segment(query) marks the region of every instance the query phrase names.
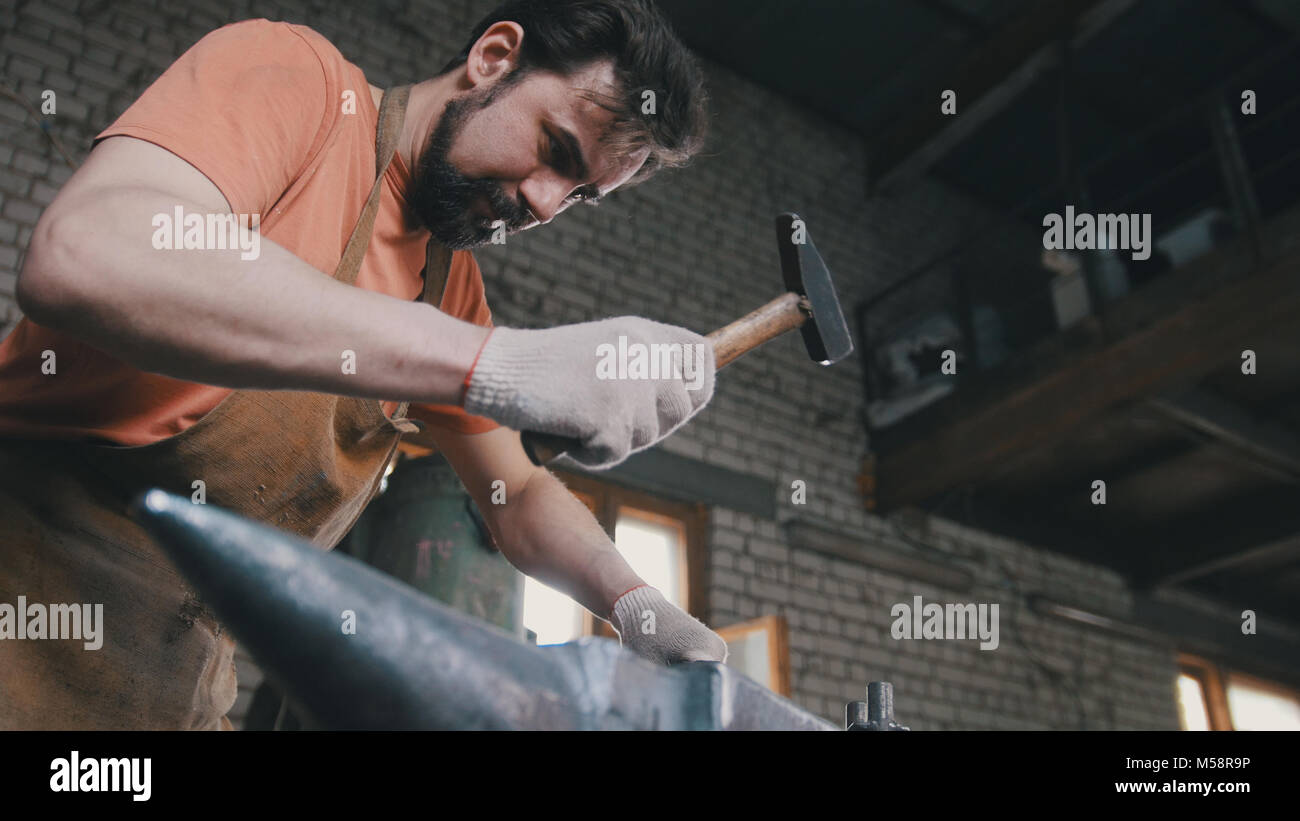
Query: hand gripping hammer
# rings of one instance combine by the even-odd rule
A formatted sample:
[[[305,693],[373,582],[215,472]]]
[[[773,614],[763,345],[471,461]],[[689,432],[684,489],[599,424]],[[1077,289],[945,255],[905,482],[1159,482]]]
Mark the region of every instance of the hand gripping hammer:
[[[829,271],[814,245],[803,220],[796,213],[788,212],[776,217],[776,231],[783,278],[787,291],[745,316],[707,335],[714,351],[716,367],[720,369],[745,353],[794,328],[800,328],[810,359],[824,366],[838,362],[853,351],[852,338],[840,306]],[[577,440],[567,437],[525,430],[522,435],[523,447],[535,465],[547,464],[578,445]]]

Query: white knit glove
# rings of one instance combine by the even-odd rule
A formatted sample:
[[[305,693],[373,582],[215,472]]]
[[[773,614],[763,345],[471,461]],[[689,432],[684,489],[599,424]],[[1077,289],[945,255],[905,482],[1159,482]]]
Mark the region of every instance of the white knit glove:
[[[644,657],[661,664],[671,664],[689,661],[706,661],[725,662],[729,651],[725,641],[701,622],[665,599],[656,588],[644,585],[624,593],[615,603],[611,617],[611,623],[619,634],[622,645]]]
[[[463,408],[472,415],[484,416],[512,429],[557,434],[581,441],[581,446],[567,452],[570,458],[592,468],[606,468],[622,462],[630,453],[648,448],[681,426],[710,400],[714,389],[715,361],[712,346],[705,338],[686,329],[634,316],[627,316],[539,330],[494,327],[471,371]],[[669,362],[651,353],[669,351]],[[639,344],[645,352],[636,362]],[[647,365],[643,373],[637,370],[638,363]]]

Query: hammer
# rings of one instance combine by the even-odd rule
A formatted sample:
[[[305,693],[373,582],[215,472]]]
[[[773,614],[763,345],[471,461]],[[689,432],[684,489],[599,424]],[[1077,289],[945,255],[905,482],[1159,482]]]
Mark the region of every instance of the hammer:
[[[795,328],[800,328],[810,359],[824,366],[838,362],[853,351],[853,343],[828,270],[814,245],[803,220],[794,212],[785,212],[776,217],[775,223],[783,280],[787,291],[749,314],[707,335],[714,351],[716,368],[720,369],[745,353]],[[523,448],[535,465],[547,464],[580,445],[574,438],[526,430],[522,435]]]

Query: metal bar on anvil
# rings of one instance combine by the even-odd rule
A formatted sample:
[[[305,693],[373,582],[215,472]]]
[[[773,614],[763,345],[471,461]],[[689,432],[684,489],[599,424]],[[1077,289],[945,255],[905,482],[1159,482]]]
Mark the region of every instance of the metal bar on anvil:
[[[831,730],[835,727],[724,665],[704,661],[664,668],[605,639],[591,639],[550,647],[535,647],[446,606],[349,557],[321,550],[305,541],[218,508],[152,489],[138,499],[131,513],[163,547],[206,603],[312,726],[325,729],[661,729],[665,730],[748,729]]]

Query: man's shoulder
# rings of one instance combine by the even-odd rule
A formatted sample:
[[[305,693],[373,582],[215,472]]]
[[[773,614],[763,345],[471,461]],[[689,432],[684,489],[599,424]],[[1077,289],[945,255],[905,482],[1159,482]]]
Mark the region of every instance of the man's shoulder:
[[[268,53],[276,55],[287,61],[296,57],[303,58],[310,52],[328,75],[340,76],[348,70],[361,71],[348,61],[335,45],[323,35],[308,26],[263,18],[253,18],[228,24],[212,32],[208,37],[227,47],[247,49],[252,53]]]
[[[336,48],[321,34],[308,26],[281,21],[274,21],[267,18],[250,18],[224,25],[214,30],[209,36],[216,35],[231,38],[249,38],[258,39],[262,38],[283,39],[293,38],[302,40],[312,47],[337,52]]]

